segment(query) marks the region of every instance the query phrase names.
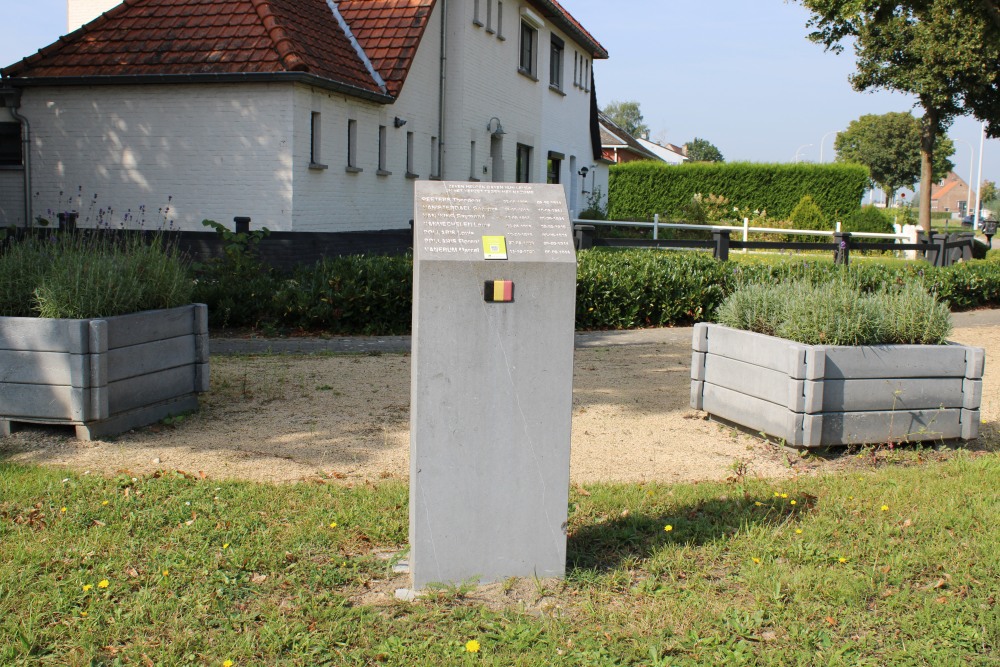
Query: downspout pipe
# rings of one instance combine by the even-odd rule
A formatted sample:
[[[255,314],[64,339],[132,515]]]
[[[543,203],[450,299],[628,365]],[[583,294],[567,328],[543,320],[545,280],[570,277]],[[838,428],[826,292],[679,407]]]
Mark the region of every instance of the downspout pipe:
[[[24,218],[24,227],[32,227],[31,186],[31,164],[30,157],[31,153],[30,124],[29,120],[19,112],[21,100],[21,92],[18,88],[14,90],[11,108],[11,115],[22,124],[22,157],[24,170],[23,174]]]
[[[447,0],[439,0],[441,15],[440,60],[439,105],[438,134],[438,177],[443,179],[445,172],[445,126],[446,92],[447,74],[446,70],[447,64],[447,32],[448,24],[447,20],[448,8]]]

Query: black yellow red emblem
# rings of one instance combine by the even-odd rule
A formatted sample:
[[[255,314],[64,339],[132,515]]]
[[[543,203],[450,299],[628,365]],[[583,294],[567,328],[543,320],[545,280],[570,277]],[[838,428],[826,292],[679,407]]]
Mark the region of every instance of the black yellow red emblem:
[[[498,303],[505,302],[513,302],[514,298],[514,286],[512,281],[508,280],[493,280],[484,282],[484,297],[486,302],[494,302]]]

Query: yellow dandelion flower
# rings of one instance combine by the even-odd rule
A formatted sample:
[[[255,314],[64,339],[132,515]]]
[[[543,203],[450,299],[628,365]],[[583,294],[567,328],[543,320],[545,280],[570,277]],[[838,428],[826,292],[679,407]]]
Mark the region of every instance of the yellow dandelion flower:
[[[753,557],[752,560],[755,564],[759,564],[761,563],[761,559],[757,557]]]
[[[88,616],[88,612],[84,611],[81,611],[80,614],[81,617],[86,617]]]
[[[169,570],[165,569],[162,572],[162,576],[165,577],[169,576]]]
[[[234,663],[232,660],[228,659],[222,663],[222,667],[233,667]]]
[[[839,559],[838,557],[838,562],[842,564],[847,562],[847,558],[845,557],[840,557]]]
[[[801,529],[796,529],[795,532],[797,534],[802,534],[803,532],[803,530]]]
[[[107,579],[103,579],[98,583],[98,587],[102,589],[104,589],[108,588],[110,584],[108,580]]]
[[[469,640],[465,645],[465,651],[471,653],[478,653],[480,649],[480,643],[476,640]]]
[[[780,497],[781,494],[778,492],[774,492],[774,497]]]
[[[889,509],[890,508],[886,505],[882,505],[881,507],[881,511],[888,511]]]
[[[102,506],[107,506],[109,503],[109,501],[105,500],[102,502]]]
[[[229,543],[225,543],[222,545],[222,549],[228,549],[230,545]]]
[[[759,501],[755,501],[755,506],[759,506],[758,507],[763,505],[763,503]]]
[[[666,532],[670,532],[673,530],[673,526],[671,525],[667,525],[664,527],[664,531]]]
[[[790,503],[792,505],[796,505],[797,503],[797,501],[795,500],[791,500]]]
[[[65,513],[67,512],[67,508],[66,507],[62,507],[60,510],[60,513]]]
[[[85,584],[81,587],[84,592],[88,592],[89,591],[93,588],[92,584]]]
[[[780,496],[782,499],[786,499],[788,498],[788,494],[787,493],[784,493],[780,494]]]
[[[335,522],[331,522],[329,525],[330,528],[336,528],[338,524]]]

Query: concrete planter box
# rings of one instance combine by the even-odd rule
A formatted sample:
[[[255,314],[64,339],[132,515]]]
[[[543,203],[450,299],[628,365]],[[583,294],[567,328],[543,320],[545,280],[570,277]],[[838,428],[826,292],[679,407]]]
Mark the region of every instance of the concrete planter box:
[[[82,320],[0,317],[0,435],[10,435],[11,422],[25,422],[75,425],[77,437],[84,440],[115,434],[199,407],[197,393],[207,391],[209,379],[207,307],[201,303],[174,308],[148,311],[114,317]]]
[[[693,340],[691,407],[733,423],[782,439],[789,445],[808,448],[838,445],[948,439],[973,439],[978,438],[985,350],[953,344],[937,345],[820,346],[806,345],[770,336],[704,323],[695,326]]]

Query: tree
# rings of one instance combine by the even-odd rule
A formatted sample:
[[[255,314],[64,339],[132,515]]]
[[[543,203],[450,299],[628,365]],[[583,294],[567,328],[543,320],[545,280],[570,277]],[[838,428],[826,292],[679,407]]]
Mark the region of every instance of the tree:
[[[837,152],[837,161],[858,163],[869,168],[872,182],[886,192],[890,201],[898,190],[912,187],[919,180],[921,172],[921,121],[908,112],[891,112],[883,115],[865,115],[851,122],[846,130],[837,134],[834,145]],[[933,179],[936,183],[946,176],[954,167],[950,159],[954,152],[954,143],[945,136],[938,136],[936,140],[933,163]]]
[[[981,203],[990,202],[1000,198],[1000,193],[995,182],[990,180],[984,180],[981,185],[979,194]],[[970,202],[970,209],[974,207],[974,202]]]
[[[686,145],[686,157],[693,162],[724,162],[724,157],[720,150],[709,141],[696,137]]]
[[[643,121],[643,117],[640,111],[640,104],[636,101],[623,101],[625,102],[612,101],[602,110],[613,122],[633,136],[638,137],[645,137],[649,131],[649,127]]]
[[[925,232],[930,230],[930,198],[933,181],[933,155],[937,139],[958,116],[972,114],[987,123],[987,132],[994,137],[1000,136],[1000,80],[997,76],[997,64],[1000,60],[1000,7],[995,0],[908,0],[904,2],[889,2],[885,0],[799,0],[813,14],[806,25],[814,30],[809,38],[835,52],[842,52],[844,40],[853,43],[858,69],[849,78],[855,90],[894,90],[914,95],[924,112],[921,122],[921,172],[919,221]]]

